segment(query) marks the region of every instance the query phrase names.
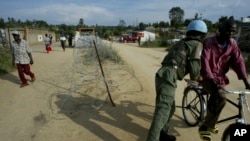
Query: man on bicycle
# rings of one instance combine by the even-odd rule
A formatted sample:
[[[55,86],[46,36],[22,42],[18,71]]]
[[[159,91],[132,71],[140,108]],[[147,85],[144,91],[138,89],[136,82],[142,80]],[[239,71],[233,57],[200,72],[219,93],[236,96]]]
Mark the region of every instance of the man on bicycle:
[[[243,81],[245,85],[246,89],[250,89],[250,86],[247,80],[248,77],[243,57],[235,39],[232,38],[232,37],[236,30],[236,25],[235,21],[231,20],[226,20],[219,28],[219,32],[214,36],[208,38],[204,40],[202,53],[201,60],[201,75],[203,79],[200,83],[205,90],[211,95],[208,102],[208,107],[207,114],[202,124],[199,128],[199,132],[201,139],[207,141],[211,141],[211,133],[218,133],[218,129],[215,125],[219,118],[219,116],[226,103],[226,99],[225,92],[220,88],[225,86],[225,85],[229,84],[229,80],[226,74],[229,70],[230,67],[235,71],[239,79]]]
[[[162,66],[157,72],[155,76],[156,98],[156,105],[154,113],[153,120],[148,133],[147,141],[175,141],[176,137],[168,134],[169,122],[174,113],[175,109],[175,101],[174,101],[176,86],[177,88],[177,80],[182,80],[185,75],[189,73],[192,80],[197,80],[200,75],[200,58],[202,47],[202,42],[207,32],[207,27],[205,23],[201,20],[194,20],[189,24],[187,29],[186,38],[180,41],[173,46],[165,57],[162,62]]]

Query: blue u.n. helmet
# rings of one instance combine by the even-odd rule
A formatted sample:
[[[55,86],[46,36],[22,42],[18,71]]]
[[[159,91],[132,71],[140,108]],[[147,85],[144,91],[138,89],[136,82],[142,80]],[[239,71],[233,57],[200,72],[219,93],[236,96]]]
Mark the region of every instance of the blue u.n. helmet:
[[[205,22],[201,20],[195,20],[193,21],[188,25],[187,30],[188,31],[194,30],[197,31],[204,33],[207,33],[208,29],[207,30],[207,26]]]

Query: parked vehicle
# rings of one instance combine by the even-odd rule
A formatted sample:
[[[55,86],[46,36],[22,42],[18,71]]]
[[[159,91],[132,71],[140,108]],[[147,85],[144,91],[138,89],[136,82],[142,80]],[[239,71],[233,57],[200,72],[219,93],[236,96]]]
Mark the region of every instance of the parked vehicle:
[[[133,43],[137,42],[137,37],[136,37],[126,34],[127,35],[122,35],[121,38],[121,42],[135,42]]]

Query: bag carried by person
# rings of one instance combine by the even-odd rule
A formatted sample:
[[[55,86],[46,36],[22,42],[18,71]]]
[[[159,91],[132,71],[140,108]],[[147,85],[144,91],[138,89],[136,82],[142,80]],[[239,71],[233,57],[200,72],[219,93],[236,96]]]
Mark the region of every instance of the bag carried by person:
[[[46,46],[47,53],[49,51],[52,51],[52,49],[51,45],[50,45]]]

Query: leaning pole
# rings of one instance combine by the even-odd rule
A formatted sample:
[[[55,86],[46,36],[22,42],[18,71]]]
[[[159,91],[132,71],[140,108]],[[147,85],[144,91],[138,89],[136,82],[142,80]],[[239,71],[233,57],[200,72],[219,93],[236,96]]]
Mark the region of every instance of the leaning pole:
[[[93,42],[96,53],[98,61],[101,71],[103,78],[106,88],[108,95],[109,98],[112,105],[113,106],[115,107],[115,104],[112,99],[109,89],[108,84],[106,80],[102,66],[98,52],[95,41],[93,39]]]

